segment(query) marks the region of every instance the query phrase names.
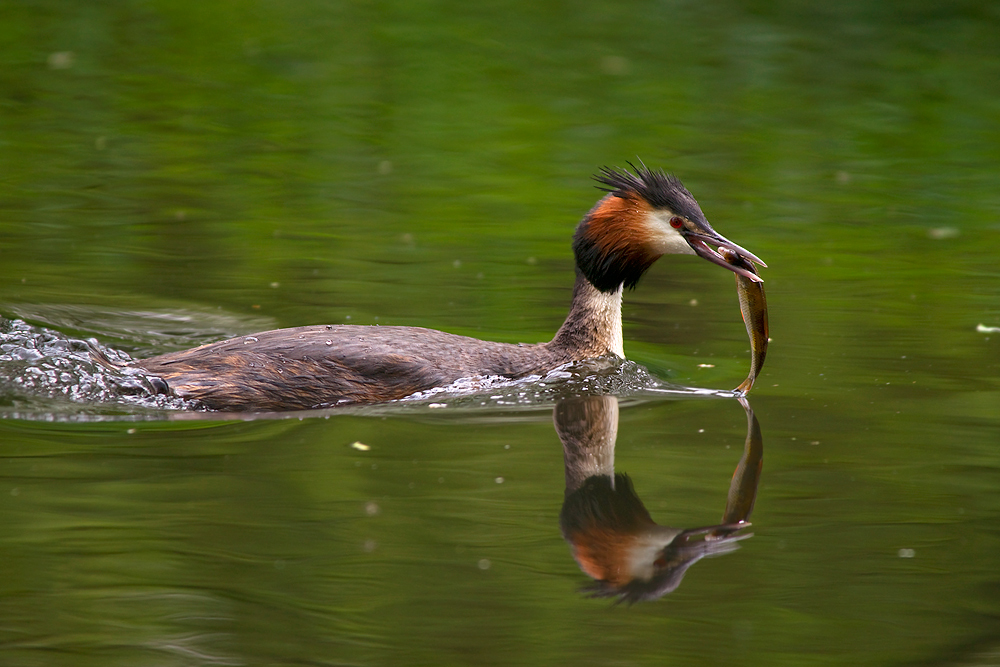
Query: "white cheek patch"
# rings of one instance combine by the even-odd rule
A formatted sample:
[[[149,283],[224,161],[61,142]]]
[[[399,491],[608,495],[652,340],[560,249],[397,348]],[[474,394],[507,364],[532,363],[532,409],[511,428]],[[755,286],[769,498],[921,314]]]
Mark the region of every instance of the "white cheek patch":
[[[649,236],[649,248],[658,255],[671,254],[695,254],[693,249],[679,232],[670,225],[670,219],[675,215],[668,211],[651,211],[647,216],[646,222]]]

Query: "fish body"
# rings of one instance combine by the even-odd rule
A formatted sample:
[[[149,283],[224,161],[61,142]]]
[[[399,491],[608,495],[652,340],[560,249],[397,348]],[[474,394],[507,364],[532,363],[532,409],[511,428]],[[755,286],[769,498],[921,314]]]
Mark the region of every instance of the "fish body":
[[[736,277],[737,294],[739,298],[741,311],[751,345],[751,367],[747,378],[734,390],[744,395],[750,391],[764,363],[769,339],[767,305],[762,282],[756,281],[738,273]],[[753,263],[736,252],[726,248],[719,248],[719,252],[728,263],[755,275],[757,274]]]

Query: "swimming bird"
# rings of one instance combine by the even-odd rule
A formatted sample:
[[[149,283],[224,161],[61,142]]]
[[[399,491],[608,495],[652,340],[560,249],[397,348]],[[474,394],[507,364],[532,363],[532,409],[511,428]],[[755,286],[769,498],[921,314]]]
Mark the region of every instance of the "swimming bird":
[[[576,279],[568,316],[551,341],[535,344],[513,344],[485,341],[424,328],[397,326],[336,325],[303,326],[257,333],[132,362],[130,366],[147,376],[157,391],[190,400],[208,409],[227,411],[282,411],[390,401],[467,378],[498,376],[512,379],[546,372],[569,362],[610,355],[624,358],[621,316],[622,290],[634,287],[647,269],[664,254],[695,254],[752,281],[762,280],[754,273],[726,260],[716,249],[724,248],[765,267],[759,258],[715,232],[695,199],[676,177],[646,167],[630,165],[631,170],[605,167],[594,177],[605,194],[577,225],[572,244],[576,263]]]

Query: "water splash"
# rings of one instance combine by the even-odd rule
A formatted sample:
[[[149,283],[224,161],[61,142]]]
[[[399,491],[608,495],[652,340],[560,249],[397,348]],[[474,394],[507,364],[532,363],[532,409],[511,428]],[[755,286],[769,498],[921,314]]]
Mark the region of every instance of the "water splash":
[[[101,345],[95,340],[85,341],[42,327],[36,327],[18,319],[11,320],[0,317],[0,416],[19,418],[54,420],[73,419],[86,420],[113,416],[122,417],[123,410],[137,417],[144,411],[189,408],[183,400],[157,394],[144,376],[133,369],[118,366],[131,360],[125,352]],[[92,348],[111,363],[104,365],[95,362],[90,353]]]
[[[669,398],[732,397],[733,392],[683,386],[666,382],[654,376],[640,364],[613,356],[607,356],[563,365],[543,375],[532,375],[513,380],[499,376],[487,376],[461,379],[447,386],[416,393],[394,404],[400,407],[415,404],[420,407],[430,409],[448,408],[465,412],[502,408],[515,410],[550,409],[553,403],[566,398],[587,395],[614,395],[627,402]]]

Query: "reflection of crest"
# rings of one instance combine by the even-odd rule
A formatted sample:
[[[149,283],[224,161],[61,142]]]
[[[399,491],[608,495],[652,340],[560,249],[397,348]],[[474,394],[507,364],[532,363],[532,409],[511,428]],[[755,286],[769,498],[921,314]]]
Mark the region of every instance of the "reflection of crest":
[[[754,502],[762,454],[762,442],[759,426],[748,404],[741,400],[748,414],[748,432],[743,456],[734,475],[722,524],[692,529],[675,528],[656,524],[637,495],[628,476],[613,470],[614,444],[617,432],[618,405],[615,397],[601,396],[562,401],[555,409],[556,429],[563,443],[566,469],[566,495],[560,517],[560,527],[581,569],[596,582],[584,589],[596,597],[615,597],[627,603],[656,599],[675,590],[680,584],[688,568],[703,557],[721,555],[738,549],[737,541],[747,538],[752,534],[737,532],[745,527]]]

